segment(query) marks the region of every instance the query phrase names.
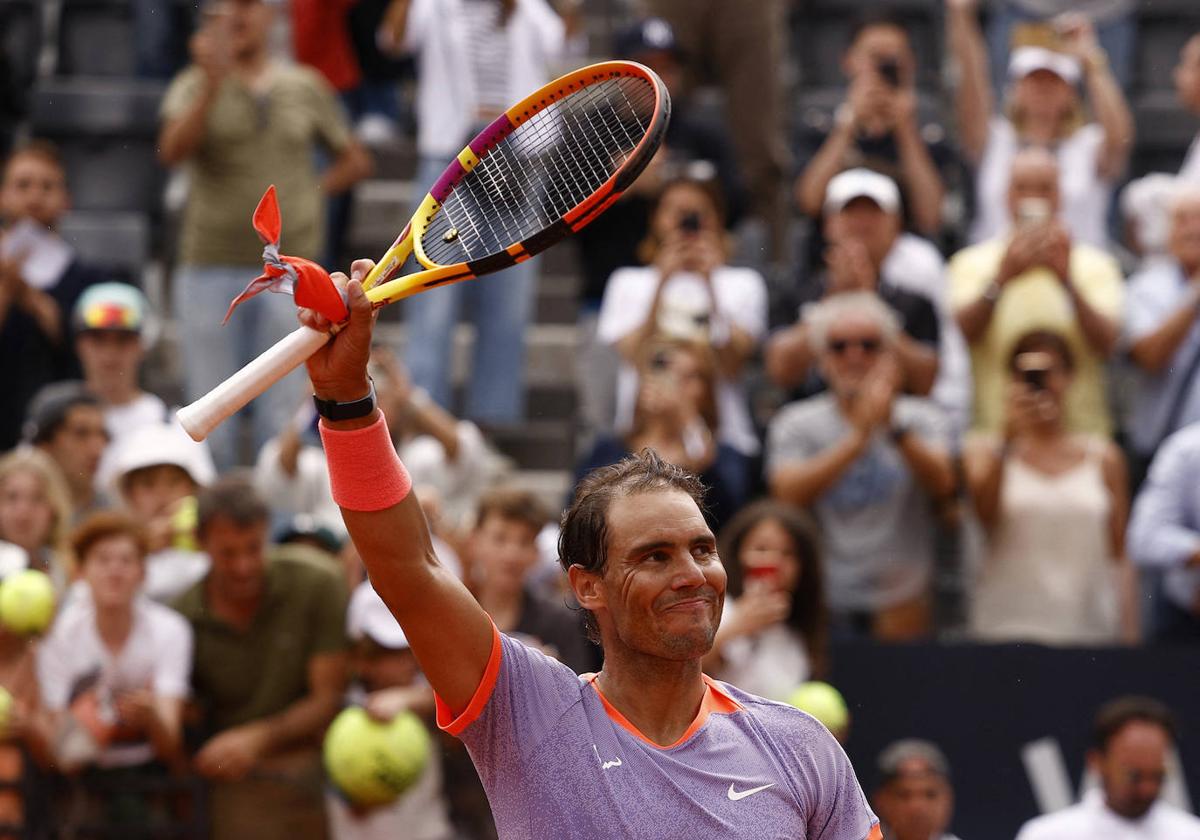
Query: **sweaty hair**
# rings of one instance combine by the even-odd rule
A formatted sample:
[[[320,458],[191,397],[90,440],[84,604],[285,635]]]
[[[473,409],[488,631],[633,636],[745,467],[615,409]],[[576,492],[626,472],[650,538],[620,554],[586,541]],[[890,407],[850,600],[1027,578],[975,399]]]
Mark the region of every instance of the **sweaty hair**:
[[[199,493],[197,501],[197,534],[202,535],[215,519],[226,519],[239,528],[244,528],[269,522],[270,508],[247,478],[236,473],[219,480]]]
[[[529,526],[534,532],[539,532],[551,518],[537,495],[531,491],[516,487],[502,487],[492,488],[482,495],[477,505],[476,528],[480,526],[491,516],[496,516],[502,519],[516,521]]]
[[[646,493],[676,490],[688,494],[703,512],[705,491],[704,485],[694,474],[664,460],[650,448],[629,456],[614,464],[591,471],[577,486],[573,503],[563,515],[558,545],[559,561],[565,571],[575,564],[587,571],[603,574],[607,564],[608,512],[615,499]],[[598,631],[592,613],[584,610],[589,639],[598,642]]]
[[[1164,703],[1153,698],[1142,696],[1130,695],[1116,698],[1106,703],[1098,710],[1093,725],[1092,739],[1093,747],[1101,753],[1105,752],[1112,739],[1127,725],[1133,722],[1144,722],[1159,726],[1172,741],[1176,740],[1178,728],[1174,714]]]
[[[77,564],[81,566],[85,563],[92,549],[100,542],[114,537],[126,537],[135,543],[140,560],[145,560],[148,550],[147,538],[145,532],[139,523],[124,513],[113,511],[101,511],[89,516],[71,533],[70,542]]]
[[[826,676],[828,668],[827,638],[828,634],[828,614],[824,595],[823,572],[816,525],[807,514],[792,506],[768,499],[755,502],[741,509],[722,530],[719,541],[719,553],[727,573],[727,594],[740,598],[745,588],[745,577],[739,556],[746,537],[755,527],[766,521],[776,522],[787,532],[797,554],[799,576],[785,624],[801,636],[815,678],[820,679]]]

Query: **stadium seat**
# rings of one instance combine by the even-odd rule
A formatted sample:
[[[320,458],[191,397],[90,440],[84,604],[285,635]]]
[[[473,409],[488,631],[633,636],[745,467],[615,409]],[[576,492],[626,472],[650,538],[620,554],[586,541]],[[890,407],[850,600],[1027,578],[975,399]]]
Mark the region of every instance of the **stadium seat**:
[[[60,222],[59,229],[61,234],[74,248],[79,257],[88,263],[111,271],[121,279],[131,282],[139,281],[142,270],[150,255],[150,225],[148,217],[143,213],[123,212],[118,213],[73,211]]]
[[[136,69],[136,51],[132,9],[128,0],[64,0],[58,31],[58,74],[73,76],[134,76]]]
[[[156,162],[157,109],[163,92],[162,84],[135,80],[54,79],[39,83],[33,94],[31,122],[35,135],[48,138],[58,145],[62,154],[73,196],[73,206],[81,210],[158,213],[165,172]]]

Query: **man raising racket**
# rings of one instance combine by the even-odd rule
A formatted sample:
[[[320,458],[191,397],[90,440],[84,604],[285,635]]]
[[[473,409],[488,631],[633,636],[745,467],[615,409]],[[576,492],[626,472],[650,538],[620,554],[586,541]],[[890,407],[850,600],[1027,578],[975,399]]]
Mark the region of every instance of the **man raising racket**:
[[[400,623],[438,699],[438,724],[466,743],[488,794],[500,838],[507,840],[710,837],[815,840],[879,840],[880,830],[843,751],[820,723],[793,708],[758,698],[703,676],[700,665],[719,624],[727,579],[701,511],[702,489],[694,477],[649,453],[590,474],[578,487],[577,500],[564,518],[559,556],[605,653],[602,673],[578,677],[566,667],[501,634],[460,581],[438,561],[410,482],[393,449],[366,373],[374,315],[358,281],[373,265],[360,259],[347,288],[351,316],[343,331],[307,361],[319,408],[333,495],[378,592]],[[302,309],[301,321],[319,330],[331,325],[317,314]]]

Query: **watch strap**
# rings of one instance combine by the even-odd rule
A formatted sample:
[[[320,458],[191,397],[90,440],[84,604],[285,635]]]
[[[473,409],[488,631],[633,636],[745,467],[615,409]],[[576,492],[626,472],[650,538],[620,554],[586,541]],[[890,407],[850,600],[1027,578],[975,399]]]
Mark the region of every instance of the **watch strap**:
[[[373,380],[368,377],[369,389],[367,395],[357,400],[345,402],[340,402],[333,400],[323,400],[314,394],[313,398],[316,411],[322,417],[328,420],[334,421],[355,419],[369,415],[375,410],[377,403],[376,393]]]

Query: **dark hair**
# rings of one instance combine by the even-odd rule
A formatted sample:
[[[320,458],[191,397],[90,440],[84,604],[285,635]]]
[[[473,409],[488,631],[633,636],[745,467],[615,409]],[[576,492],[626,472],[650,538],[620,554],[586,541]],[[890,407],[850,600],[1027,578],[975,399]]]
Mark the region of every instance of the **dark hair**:
[[[37,138],[33,138],[17,146],[7,157],[0,172],[0,176],[7,177],[8,169],[15,160],[22,157],[31,157],[39,159],[53,166],[65,175],[65,168],[61,154],[57,146],[49,140]]]
[[[950,765],[943,751],[933,742],[915,738],[909,738],[894,742],[885,748],[878,756],[877,765],[882,785],[887,785],[907,774],[905,765],[912,761],[917,761],[924,765],[927,771],[950,781]]]
[[[582,479],[576,488],[574,501],[562,517],[558,545],[559,561],[565,571],[576,565],[589,572],[603,573],[607,564],[608,512],[613,500],[643,493],[676,490],[687,493],[704,512],[705,488],[699,478],[684,469],[666,461],[651,449],[644,449],[611,465],[594,470]],[[598,629],[591,611],[584,610],[587,633],[592,641],[599,643]]]
[[[539,532],[551,518],[538,496],[531,491],[522,488],[510,486],[502,486],[490,489],[481,496],[477,505],[475,528],[479,527],[491,516],[496,516],[502,519],[518,521]]]
[[[1072,374],[1075,370],[1075,358],[1069,344],[1064,336],[1057,332],[1046,330],[1035,330],[1026,333],[1021,336],[1013,347],[1010,353],[1008,363],[1010,373],[1017,373],[1017,358],[1024,353],[1037,352],[1045,352],[1059,357],[1062,361],[1066,370]]]
[[[1095,749],[1102,753],[1106,751],[1112,739],[1128,724],[1134,722],[1144,722],[1159,726],[1172,741],[1176,740],[1178,729],[1175,717],[1171,710],[1162,702],[1146,696],[1129,695],[1116,698],[1104,704],[1098,711],[1093,723],[1092,742]]]
[[[789,534],[799,556],[801,570],[786,624],[802,637],[811,664],[813,677],[819,679],[827,675],[828,663],[828,612],[824,594],[823,569],[816,526],[811,517],[794,507],[774,500],[766,499],[749,504],[734,515],[720,534],[719,553],[723,560],[728,579],[727,592],[735,598],[743,595],[745,580],[739,556],[745,537],[763,521],[775,521]]]
[[[36,445],[50,442],[65,424],[72,409],[81,406],[88,406],[102,411],[102,404],[96,396],[87,391],[82,382],[73,380],[48,384],[39,390],[33,398],[28,409],[23,431],[23,435],[27,442]]]
[[[886,5],[865,8],[853,17],[848,33],[847,49],[854,45],[863,32],[869,29],[877,27],[889,27],[899,29],[908,34],[908,22],[905,16],[898,8]]]
[[[140,524],[130,516],[116,511],[101,511],[88,516],[70,535],[69,541],[77,565],[82,566],[92,549],[101,541],[116,537],[127,537],[135,543],[139,558],[144,561],[148,552],[148,543],[146,533]]]
[[[234,473],[220,479],[199,493],[197,501],[197,534],[202,536],[213,520],[226,519],[241,528],[267,523],[270,517],[270,509],[249,480],[242,474]]]

